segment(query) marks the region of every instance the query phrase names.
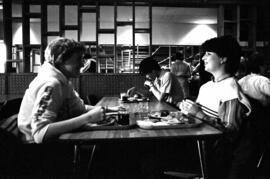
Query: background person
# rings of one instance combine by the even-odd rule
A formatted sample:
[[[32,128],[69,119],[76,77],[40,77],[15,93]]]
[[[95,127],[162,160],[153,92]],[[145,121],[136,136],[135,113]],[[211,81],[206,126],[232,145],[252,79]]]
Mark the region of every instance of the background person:
[[[242,65],[246,67],[246,76],[243,77],[238,81],[244,93],[250,97],[254,99],[259,101],[263,106],[265,106],[269,105],[270,101],[270,79],[265,76],[266,72],[266,66],[265,62],[266,60],[263,54],[256,52],[247,59]]]
[[[145,75],[146,79],[144,83],[144,85],[148,87],[150,92],[160,101],[164,101],[173,104],[175,104],[183,100],[184,96],[183,91],[175,75],[170,72],[163,70],[162,70],[157,61],[152,58],[154,57],[149,57],[143,60],[142,60],[140,64],[139,69],[140,74]],[[138,89],[135,87],[131,87],[127,92],[128,96],[132,96],[137,93],[144,94],[146,94],[146,90]]]
[[[189,79],[191,76],[191,68],[189,64],[187,62],[183,61],[183,55],[179,52],[177,52],[176,55],[176,60],[171,66],[171,72],[176,75],[177,78],[179,83],[180,83],[183,95],[184,95],[184,98],[188,98],[189,96]]]

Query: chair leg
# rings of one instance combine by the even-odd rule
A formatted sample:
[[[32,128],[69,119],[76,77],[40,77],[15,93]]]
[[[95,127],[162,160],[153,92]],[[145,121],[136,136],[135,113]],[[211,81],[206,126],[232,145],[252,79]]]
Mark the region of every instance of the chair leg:
[[[257,164],[257,170],[260,166],[264,155],[264,150],[261,155]]]

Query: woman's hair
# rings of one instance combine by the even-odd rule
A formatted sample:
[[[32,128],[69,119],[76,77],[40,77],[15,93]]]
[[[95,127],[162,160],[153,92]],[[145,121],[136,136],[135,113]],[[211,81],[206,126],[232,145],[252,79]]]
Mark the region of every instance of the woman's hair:
[[[207,40],[203,43],[201,47],[204,52],[207,51],[216,53],[219,57],[226,57],[227,59],[226,63],[225,64],[225,71],[230,74],[233,75],[237,72],[240,62],[241,52],[241,48],[239,44],[236,39],[231,36],[220,36],[222,37],[218,37]]]
[[[75,41],[76,40],[64,38],[57,38],[49,43],[45,51],[45,60],[56,67],[61,64],[75,53],[77,52],[82,54],[82,56],[85,52],[85,48],[83,44]]]
[[[151,55],[150,57],[148,57],[142,60],[139,66],[139,72],[140,74],[144,74],[151,73],[153,69],[154,70],[159,71],[161,70],[161,68],[156,60],[155,61]]]

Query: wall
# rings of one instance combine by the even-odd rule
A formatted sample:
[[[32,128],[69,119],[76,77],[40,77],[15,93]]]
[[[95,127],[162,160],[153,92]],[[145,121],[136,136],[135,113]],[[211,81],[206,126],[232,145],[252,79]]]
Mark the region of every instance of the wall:
[[[85,100],[88,95],[96,102],[104,96],[118,96],[122,92],[124,92],[131,87],[135,86],[139,88],[143,88],[144,76],[136,74],[93,74],[87,73],[89,74],[81,74],[80,78],[72,79],[72,82],[76,91],[78,91],[81,97]],[[7,99],[11,99],[20,97],[24,97],[23,96],[31,81],[35,78],[36,74],[32,73],[26,73],[14,74],[8,73],[10,74],[0,74],[0,102]]]
[[[154,23],[153,26],[152,33],[153,45],[199,45],[206,40],[213,37],[217,37],[217,24],[211,25],[204,25],[205,28],[196,30],[197,27],[202,25],[187,23]],[[132,44],[132,30],[131,26],[124,28],[118,28],[118,44]],[[31,44],[40,44],[41,42],[40,26],[37,22],[33,22],[31,26],[30,36]],[[22,30],[20,24],[15,24],[13,31],[13,44],[22,44]],[[114,35],[101,35],[99,43],[104,44],[114,44]],[[136,44],[144,45],[149,43],[147,36],[140,34],[136,34]],[[87,37],[85,32],[82,40],[95,40],[95,34],[87,33],[88,35]],[[96,24],[85,23],[85,26],[91,26]],[[74,36],[67,36],[68,38],[72,38]],[[77,40],[76,36],[74,39]],[[185,38],[188,36],[190,38]],[[193,33],[192,35],[189,33]]]

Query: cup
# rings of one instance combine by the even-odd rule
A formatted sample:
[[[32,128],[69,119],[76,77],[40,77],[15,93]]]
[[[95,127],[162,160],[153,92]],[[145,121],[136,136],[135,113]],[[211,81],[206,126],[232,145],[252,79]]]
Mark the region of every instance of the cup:
[[[120,99],[123,101],[127,101],[128,99],[128,95],[125,93],[120,93]]]
[[[120,125],[129,125],[130,121],[129,123],[129,115],[128,111],[124,110],[120,110],[118,113],[118,118],[117,123]]]

